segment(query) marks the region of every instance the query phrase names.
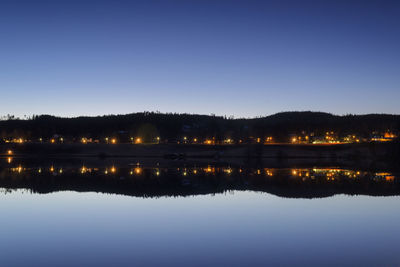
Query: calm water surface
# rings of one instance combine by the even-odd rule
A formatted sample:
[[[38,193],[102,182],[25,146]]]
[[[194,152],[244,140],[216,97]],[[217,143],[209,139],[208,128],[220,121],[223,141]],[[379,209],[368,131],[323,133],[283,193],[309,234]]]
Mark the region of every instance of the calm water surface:
[[[312,266],[399,266],[400,217],[398,176],[388,172],[369,172],[331,168],[305,168],[299,169],[253,168],[205,166],[177,168],[129,166],[66,166],[47,164],[24,166],[17,164],[2,168],[0,172],[0,224],[2,231],[0,242],[1,266],[111,266],[250,266],[291,266],[295,265]],[[303,193],[298,196],[296,188]]]

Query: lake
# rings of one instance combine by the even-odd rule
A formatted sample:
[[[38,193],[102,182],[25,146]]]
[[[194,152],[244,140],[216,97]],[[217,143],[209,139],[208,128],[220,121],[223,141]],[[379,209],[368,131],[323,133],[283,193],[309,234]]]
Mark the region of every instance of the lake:
[[[297,166],[280,168],[267,166],[211,162],[151,161],[132,159],[85,160],[81,159],[65,160],[32,160],[13,158],[2,158],[0,166],[0,208],[2,233],[0,243],[1,266],[156,266],[301,266],[400,266],[400,256],[397,246],[400,242],[400,177],[398,172],[388,169],[363,169],[335,166]]]

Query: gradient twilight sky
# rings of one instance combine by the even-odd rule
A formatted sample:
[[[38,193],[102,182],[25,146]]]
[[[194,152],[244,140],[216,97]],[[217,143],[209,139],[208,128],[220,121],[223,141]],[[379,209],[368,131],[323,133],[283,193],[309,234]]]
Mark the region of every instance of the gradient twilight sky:
[[[400,1],[323,1],[231,1],[225,0],[145,1],[0,1],[0,115],[11,114],[19,115],[50,114],[65,116],[96,115],[115,113],[129,113],[141,111],[182,112],[250,117],[291,110],[308,110],[332,112],[337,114],[356,113],[400,113]]]

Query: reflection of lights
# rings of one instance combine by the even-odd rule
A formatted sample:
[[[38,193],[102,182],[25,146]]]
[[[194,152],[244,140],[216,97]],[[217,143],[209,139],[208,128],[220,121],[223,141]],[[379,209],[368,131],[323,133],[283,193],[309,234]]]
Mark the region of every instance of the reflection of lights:
[[[87,168],[84,166],[82,166],[81,171],[82,175],[83,174],[87,172]]]
[[[231,168],[227,168],[223,170],[226,174],[231,174],[232,173],[232,169]]]
[[[212,176],[216,173],[221,174],[229,179],[230,175],[242,176],[244,173],[252,175],[261,175],[267,179],[271,179],[275,176],[284,174],[285,177],[298,181],[303,181],[305,182],[314,180],[323,181],[327,183],[335,183],[345,181],[357,181],[357,179],[368,179],[372,174],[372,180],[383,183],[396,182],[398,177],[394,173],[388,172],[375,172],[370,175],[370,172],[335,168],[301,168],[287,169],[263,168],[243,169],[239,167],[230,167],[229,165],[221,166],[215,166],[211,164],[203,166],[192,166],[174,167],[173,171],[182,176],[187,177],[193,175],[204,174],[207,176]],[[86,173],[86,175],[95,173],[106,174],[113,174],[123,172],[132,175],[129,177],[142,177],[147,174],[147,169],[150,175],[155,176],[161,176],[161,172],[166,175],[170,170],[170,168],[164,169],[154,165],[153,169],[148,169],[140,165],[134,164],[128,168],[121,170],[114,166],[106,168],[92,168],[84,166],[78,166],[73,173],[80,175]],[[30,170],[38,175],[44,173],[49,173],[54,175],[59,174],[60,178],[64,172],[63,168],[51,165],[43,168],[39,167],[33,169],[21,167],[19,161],[10,157],[5,160],[10,159],[9,163],[14,163],[13,165],[9,165],[10,169],[15,174],[21,173],[21,175]],[[67,167],[67,173],[70,173],[70,169]],[[253,176],[257,178],[262,176]]]
[[[271,137],[267,137],[265,141],[267,143],[272,142],[272,139],[274,139],[270,136]]]
[[[264,169],[266,175],[269,176],[273,176],[273,174],[272,170],[268,169]]]
[[[13,158],[12,157],[8,157],[7,160],[8,163],[10,164],[12,162]]]

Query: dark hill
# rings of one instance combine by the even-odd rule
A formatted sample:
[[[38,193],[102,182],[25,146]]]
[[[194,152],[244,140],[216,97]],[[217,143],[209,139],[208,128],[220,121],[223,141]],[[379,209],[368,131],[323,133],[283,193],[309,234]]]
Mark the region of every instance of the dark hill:
[[[149,139],[159,135],[164,139],[177,139],[183,136],[205,138],[215,137],[217,139],[222,139],[228,137],[238,139],[245,139],[252,136],[262,137],[273,136],[278,139],[286,140],[290,134],[305,132],[312,132],[319,136],[326,131],[333,131],[339,135],[354,134],[367,137],[374,131],[381,132],[390,131],[398,133],[400,129],[400,115],[378,114],[337,116],[328,113],[307,111],[305,112],[283,112],[265,117],[249,119],[230,119],[218,116],[183,114],[168,114],[149,112],[136,113],[123,115],[111,115],[92,117],[63,118],[47,115],[36,116],[32,119],[26,120],[13,119],[0,121],[0,134],[2,138],[21,137],[29,139],[41,138],[48,138],[57,135],[73,138],[84,136],[94,138],[101,138],[105,136],[143,136]]]

